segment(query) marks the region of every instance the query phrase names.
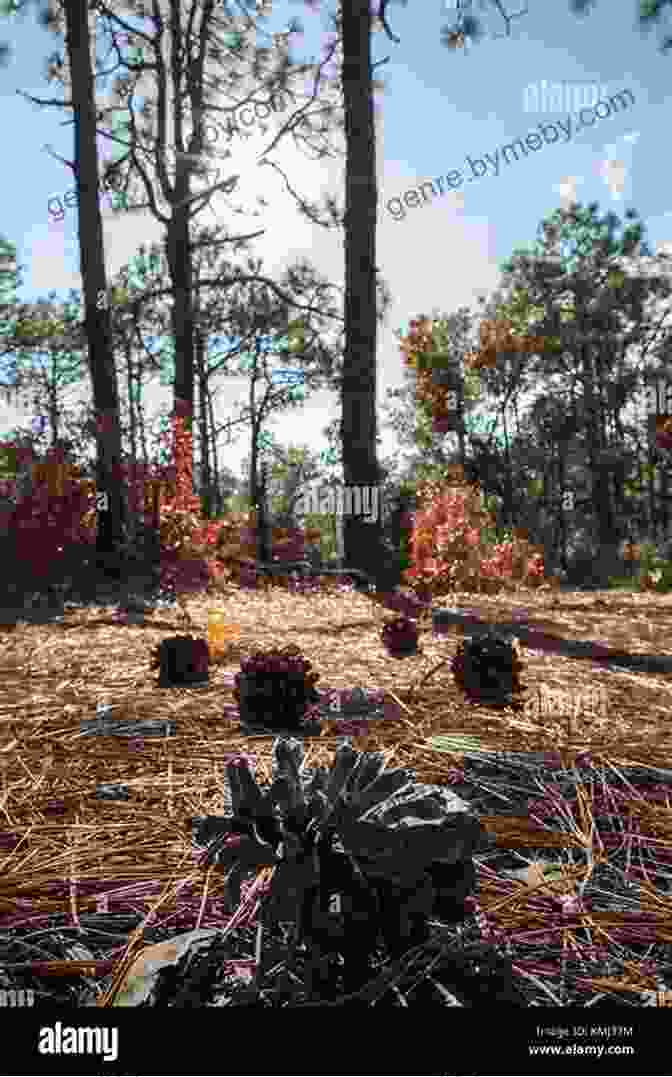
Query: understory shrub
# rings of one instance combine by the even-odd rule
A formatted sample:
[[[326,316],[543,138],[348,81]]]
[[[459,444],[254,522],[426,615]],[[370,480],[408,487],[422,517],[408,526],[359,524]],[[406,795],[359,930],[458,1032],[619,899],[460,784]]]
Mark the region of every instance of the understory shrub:
[[[95,538],[95,520],[91,508],[95,485],[88,480],[81,479],[79,469],[67,463],[60,451],[49,450],[42,462],[32,463],[32,480],[30,488],[18,500],[16,479],[6,479],[2,490],[13,502],[5,508],[3,524],[7,543],[13,550],[11,565],[12,571],[37,583],[51,577],[65,551],[80,544],[92,545]],[[19,466],[24,466],[34,460],[33,450],[17,447]]]
[[[338,551],[336,516],[314,513],[307,513],[303,517],[301,526],[314,537],[308,540],[317,547],[320,559],[324,564],[337,557]]]
[[[600,586],[602,578],[599,566],[599,556],[588,549],[582,548],[573,553],[567,560],[567,581],[570,586],[577,588],[596,588]]]
[[[94,481],[84,478],[79,468],[65,460],[61,449],[49,449],[40,460],[32,447],[6,442],[1,445],[5,456],[9,453],[14,461],[14,475],[4,478],[1,492],[5,500],[2,515],[3,533],[14,550],[13,560],[36,584],[55,577],[73,549],[94,549],[96,536],[96,489]],[[171,467],[122,464],[122,475],[127,491],[130,519],[140,517],[141,527],[147,530],[157,527],[159,540],[169,560],[192,551],[191,542],[202,552],[213,539],[202,525],[198,515],[199,499],[185,497],[185,483],[190,477],[189,467],[184,462],[186,442],[181,429],[181,419],[174,422],[176,467]],[[20,495],[17,475],[19,467],[31,478],[22,480]],[[160,511],[157,519],[157,499]]]
[[[411,566],[403,576],[416,592],[427,597],[449,593],[454,590],[496,592],[504,588],[514,588],[521,582],[534,586],[543,579],[543,555],[523,537],[523,532],[514,532],[508,542],[492,543],[491,538],[495,531],[495,524],[491,515],[483,509],[477,486],[450,489],[435,482],[423,484],[419,492],[423,507],[416,515],[410,544]]]
[[[651,542],[632,542],[625,540],[617,547],[618,557],[610,556],[611,548],[606,552],[597,545],[592,549],[584,545],[573,551],[568,560],[567,583],[578,589],[597,589],[605,587],[662,593],[668,593],[672,588],[672,560],[666,555],[670,552],[665,546]]]
[[[637,568],[633,584],[640,591],[654,591],[658,593],[668,593],[672,588],[672,562],[664,557],[662,548],[651,542],[644,542],[637,547],[638,557],[636,562]]]
[[[414,519],[413,512],[416,506],[416,498],[413,486],[408,480],[384,489],[385,510],[383,514],[383,544],[386,559],[397,585],[403,580],[405,572],[411,567],[410,542]]]
[[[217,521],[218,532],[215,545],[215,555],[219,563],[243,586],[254,586],[258,580],[254,567],[257,557],[257,517],[255,511],[246,513],[234,513]],[[315,527],[306,526],[303,530],[297,527],[272,527],[268,529],[270,559],[280,564],[308,559],[307,544],[313,544],[320,539],[320,531]]]
[[[198,591],[234,576],[240,584],[256,584],[257,526],[255,513],[230,513],[216,520],[202,520],[199,498],[193,493],[191,466],[191,436],[180,417],[172,418],[172,463],[168,466],[152,462],[148,466],[124,460],[121,465],[129,510],[129,527],[124,554],[138,559],[137,535],[154,535],[162,586],[167,590]],[[23,487],[18,498],[16,477],[5,479],[0,496],[16,497],[15,504],[5,503],[3,518],[8,541],[13,546],[13,556],[6,558],[6,565],[19,561],[34,584],[53,579],[70,572],[77,556],[85,563],[87,550],[94,559],[96,535],[96,486],[94,480],[83,477],[81,470],[68,462],[56,451],[49,450],[40,460],[31,447],[16,446],[15,465],[33,470],[29,488]],[[301,528],[272,528],[270,532],[271,558],[280,563],[307,559],[306,545],[325,538],[313,520],[307,519]],[[397,515],[398,550],[390,538],[385,549],[400,574],[411,566],[410,531],[412,516],[406,510]]]

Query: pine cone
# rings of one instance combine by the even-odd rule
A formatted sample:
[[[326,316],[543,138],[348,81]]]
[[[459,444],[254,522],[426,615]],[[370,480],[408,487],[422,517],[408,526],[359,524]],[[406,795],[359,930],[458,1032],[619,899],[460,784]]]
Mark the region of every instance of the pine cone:
[[[523,666],[518,639],[494,632],[490,632],[475,638],[467,637],[459,646],[451,667],[456,683],[470,700],[487,702],[497,705],[509,705],[514,697],[520,694],[522,687],[519,676]]]

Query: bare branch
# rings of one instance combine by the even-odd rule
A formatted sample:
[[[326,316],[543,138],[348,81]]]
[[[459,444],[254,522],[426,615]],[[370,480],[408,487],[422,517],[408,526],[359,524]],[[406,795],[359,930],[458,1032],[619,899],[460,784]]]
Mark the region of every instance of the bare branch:
[[[522,17],[528,14],[528,10],[527,5],[522,11],[508,15],[505,11],[502,4],[502,0],[491,0],[491,1],[500,14],[504,21],[506,26],[506,31],[504,35],[494,35],[497,37],[506,37],[510,36],[511,30],[511,22],[513,19]]]
[[[303,211],[314,223],[323,228],[328,229],[332,227],[333,223],[324,222],[318,219],[316,208],[303,201],[299,195],[295,192],[283,170],[274,162],[264,160],[259,163],[259,167],[266,166],[273,168],[282,176],[286,188],[295,199],[301,207]]]
[[[393,34],[386,19],[386,10],[390,0],[382,0],[381,7],[378,17],[389,39],[398,45],[402,42]]]
[[[234,175],[213,185],[205,191],[194,194],[173,205],[173,209],[177,209],[184,205],[188,205],[200,199],[209,199],[217,190],[221,190],[226,194],[232,193],[239,178],[239,175]],[[203,204],[194,211],[194,215],[201,211],[207,203],[204,200]]]
[[[152,36],[130,25],[114,11],[114,12],[107,8],[102,0],[97,5],[99,13],[110,19],[111,23],[110,29],[114,38],[115,30],[119,27],[128,33],[145,41],[148,45],[152,45],[153,41]]]
[[[211,238],[192,242],[191,247],[192,250],[209,247],[245,242],[265,234],[266,229],[262,229],[257,232],[242,236],[230,237],[222,239],[215,239]]]
[[[202,278],[194,282],[194,291],[198,293],[207,288],[220,289],[228,286],[239,285],[243,286],[254,283],[260,283],[265,285],[287,306],[295,309],[300,315],[313,313],[321,318],[327,318],[343,323],[343,314],[333,313],[324,309],[324,305],[316,306],[312,304],[302,305],[296,301],[296,297],[283,290],[275,281],[260,274],[244,274],[239,271],[230,276],[221,276],[214,278]],[[144,293],[144,298],[148,301],[165,297],[171,297],[173,293],[171,287],[149,290]],[[338,292],[343,290],[336,285],[328,285]]]
[[[74,107],[72,101],[62,101],[54,99],[43,99],[35,97],[23,91],[16,89],[16,94],[25,98],[32,103],[42,105],[53,107],[71,108]]]
[[[75,178],[77,174],[75,162],[68,161],[68,160],[59,156],[47,143],[43,148],[53,157],[58,160],[72,171]]]
[[[310,98],[287,121],[280,129],[269,145],[259,156],[263,157],[273,150],[284,135],[299,126],[311,104],[315,102],[318,97],[320,80],[323,68],[329,62],[337,48],[338,42],[334,42],[322,61],[317,66]],[[230,112],[236,110],[208,104],[208,110],[215,112]],[[290,98],[294,96],[288,88],[282,91],[287,93]],[[326,106],[318,111],[327,111],[330,106]],[[247,100],[251,99],[254,93],[251,93]],[[310,70],[306,67],[306,71]]]

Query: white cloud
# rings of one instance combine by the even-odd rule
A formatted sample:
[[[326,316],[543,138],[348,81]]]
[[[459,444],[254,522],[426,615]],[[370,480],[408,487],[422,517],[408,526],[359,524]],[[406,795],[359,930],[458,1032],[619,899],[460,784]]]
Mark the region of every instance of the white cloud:
[[[572,204],[577,201],[577,185],[583,182],[583,177],[566,176],[553,188],[560,196],[561,205],[562,209],[568,210]]]
[[[633,200],[630,187],[632,174],[633,150],[640,137],[640,132],[634,131],[622,136],[615,142],[604,146],[604,157],[597,161],[597,172],[606,184],[613,198],[620,202],[626,192],[629,201]]]
[[[66,291],[71,288],[81,289],[81,277],[76,271],[68,273],[65,268],[66,263],[66,255],[70,254],[70,242],[67,238],[63,224],[55,224],[48,226],[48,235],[44,237],[43,226],[41,236],[39,226],[36,226],[27,244],[31,255],[31,284],[41,295],[46,296],[51,290]]]
[[[627,174],[627,170],[623,161],[617,159],[613,160],[606,159],[601,164],[600,173],[614,198],[620,200],[623,194]]]

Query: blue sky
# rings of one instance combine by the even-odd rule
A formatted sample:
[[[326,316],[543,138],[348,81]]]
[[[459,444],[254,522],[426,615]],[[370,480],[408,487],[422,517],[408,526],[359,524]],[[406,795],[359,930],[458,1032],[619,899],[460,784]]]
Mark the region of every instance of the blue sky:
[[[568,0],[528,0],[529,15],[514,21],[511,38],[500,37],[504,25],[493,10],[485,16],[491,37],[465,50],[448,51],[440,42],[440,29],[451,17],[444,0],[410,0],[406,8],[391,4],[388,21],[400,44],[390,41],[382,31],[375,36],[375,59],[391,58],[376,71],[386,86],[377,96],[379,219],[377,263],[392,294],[392,309],[379,335],[379,395],[402,382],[402,364],[394,332],[418,314],[470,305],[497,285],[500,265],[515,247],[534,242],[539,222],[573,193],[583,204],[597,199],[603,212],[635,208],[646,222],[651,246],[672,241],[672,216],[667,165],[672,56],[662,56],[656,30],[643,37],[636,28],[636,0],[598,0],[597,10],[583,19],[571,15]],[[5,21],[1,38],[12,42],[13,56],[9,67],[0,71],[0,90],[6,142],[14,163],[0,174],[3,214],[0,230],[17,245],[19,260],[26,268],[22,299],[34,299],[54,288],[64,299],[70,287],[80,287],[75,208],[68,208],[61,224],[49,220],[47,201],[73,188],[72,173],[43,149],[47,143],[60,156],[72,159],[72,130],[63,111],[35,106],[17,94],[17,89],[45,99],[61,95],[42,78],[47,55],[56,48],[56,38],[37,27],[33,8],[22,21]],[[248,206],[256,189],[271,203],[261,218],[232,217],[225,195],[214,196],[214,213],[244,231],[264,226],[268,231],[254,249],[277,274],[298,257],[308,257],[331,281],[343,282],[342,238],[301,220],[290,197],[266,169],[255,171],[257,155],[271,138],[255,131],[250,143],[232,145],[231,167],[249,186]],[[459,193],[435,197],[395,220],[388,209],[389,201],[457,168],[467,173],[466,157],[479,158],[566,116],[605,91],[612,94],[629,88],[636,103],[500,169],[460,188]],[[139,243],[162,239],[161,227],[147,214],[112,214],[104,208],[106,261],[111,275],[133,255]],[[336,414],[334,394],[320,392],[270,427],[279,442],[327,447],[319,432]],[[342,197],[343,160],[308,162],[290,145],[275,157],[307,197],[315,200],[329,192]],[[291,17],[302,19],[306,33],[291,45],[292,56],[315,59],[320,53],[326,19],[298,3],[274,2],[268,30],[282,31]],[[215,412],[221,422],[245,396],[245,380],[229,378],[220,381]],[[249,451],[247,434],[226,449],[222,462],[236,471]],[[0,435],[33,412],[0,403]],[[168,389],[157,384],[148,394],[150,414],[171,398]],[[395,451],[394,437],[383,429],[383,456]],[[533,102],[547,82],[546,108]]]

